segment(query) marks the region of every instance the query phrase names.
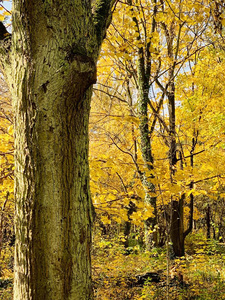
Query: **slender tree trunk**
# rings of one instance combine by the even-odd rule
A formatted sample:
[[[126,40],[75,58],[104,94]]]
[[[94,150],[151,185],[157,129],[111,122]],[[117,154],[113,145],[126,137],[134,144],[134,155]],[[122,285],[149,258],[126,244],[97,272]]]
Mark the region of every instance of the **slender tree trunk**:
[[[175,199],[171,199],[171,220],[170,237],[173,244],[173,251],[176,256],[184,256],[184,250],[183,227],[183,198],[179,199],[179,200]],[[169,151],[170,173],[171,181],[173,184],[173,175],[175,174],[177,161],[176,154],[177,147],[176,140],[176,130],[175,126],[176,122],[175,113],[175,89],[174,80],[172,79],[169,85],[169,91],[167,97],[168,97],[169,119]],[[172,70],[169,78],[173,78]]]
[[[106,29],[110,22],[111,9],[114,1],[96,0],[92,12],[91,1],[74,0],[38,1],[15,0],[13,10],[13,28],[11,51],[5,48],[1,52],[1,61],[12,95],[15,114],[15,194],[16,208],[15,229],[16,230],[14,300],[88,300],[92,299],[90,254],[91,241],[92,209],[89,187],[88,145],[88,125],[92,85],[96,80],[96,61]]]
[[[146,166],[149,171],[153,170],[153,159],[149,126],[149,110],[148,112],[149,95],[151,68],[151,54],[149,50],[151,43],[150,41],[145,48],[140,47],[138,51],[138,64],[137,68],[138,72],[138,84],[139,94],[138,98],[139,102],[139,114],[140,126],[139,126],[141,142],[141,149],[142,157]],[[154,185],[151,183],[151,179],[146,177],[144,173],[141,177],[142,183],[145,190],[145,202],[149,204],[153,207],[153,212],[154,216],[146,220],[145,225],[145,237],[146,249],[149,250],[153,247],[157,245],[157,232],[155,227],[157,223],[157,201],[156,197],[153,197],[149,194],[154,193],[155,189]],[[153,7],[154,16],[152,18],[152,25],[151,32],[153,33],[156,29],[156,23],[154,18],[157,12],[157,1],[155,0],[153,2],[154,6]],[[133,19],[136,24],[136,32],[140,35],[137,37],[137,41],[141,39],[138,22],[135,16]],[[131,5],[133,1],[129,0],[127,1]]]
[[[168,55],[172,62],[169,72],[169,80],[167,86],[167,91],[169,118],[169,155],[170,171],[170,175],[171,183],[177,184],[173,182],[173,177],[176,171],[177,166],[177,153],[176,130],[176,115],[175,92],[175,85],[174,78],[177,56],[179,48],[179,32],[177,39],[177,43],[174,54],[174,22],[172,21],[169,28],[164,24],[163,24],[165,32],[167,44]],[[183,232],[184,234],[183,217],[184,194],[180,199],[178,199],[171,197],[171,212],[172,212],[170,233],[173,246],[173,250],[176,256],[184,256],[184,239]]]
[[[210,239],[211,237],[211,212],[210,205],[208,204],[206,212],[206,217],[207,233],[207,239]]]
[[[182,195],[178,202],[174,200],[172,202],[172,209],[171,230],[170,234],[171,240],[173,244],[173,249],[175,256],[179,257],[184,256],[184,235],[183,216],[183,209],[184,195]]]
[[[193,227],[193,223],[194,205],[194,196],[191,192],[190,197],[190,203],[189,207],[190,209],[189,218],[189,222],[187,230],[184,233],[184,240],[188,234],[192,232]],[[194,153],[195,147],[197,143],[198,131],[196,137],[192,139],[192,148],[190,154],[190,164],[193,169],[194,165]],[[190,189],[193,189],[194,185],[192,181],[190,184]],[[194,133],[195,135],[195,132]]]
[[[190,195],[190,201],[189,208],[190,208],[188,227],[185,231],[184,234],[184,240],[188,234],[192,232],[193,226],[193,222],[194,206],[194,197],[192,193]],[[191,183],[190,188],[193,188],[193,184],[192,185]]]
[[[139,53],[138,78],[139,76],[139,112],[140,126],[139,126],[141,141],[141,148],[142,156],[148,170],[153,170],[153,159],[151,145],[151,141],[149,133],[148,116],[148,100],[149,84],[144,69],[144,61],[143,54]],[[152,197],[150,194],[154,192],[155,188],[150,179],[144,174],[142,176],[142,183],[146,193],[145,198],[146,203],[150,203],[153,208],[153,212],[154,216],[146,220],[145,225],[145,235],[146,249],[149,250],[151,249],[153,245],[157,245],[157,231],[153,231],[155,226],[157,223],[157,214],[156,197]]]
[[[0,260],[1,258],[2,251],[3,247],[3,238],[5,218],[5,210],[8,200],[9,196],[9,192],[7,192],[5,201],[4,202],[0,212]],[[2,271],[0,268],[0,277],[1,275],[1,271]]]
[[[183,214],[184,198],[183,194],[180,199],[172,199],[171,206],[172,215],[171,220],[170,236],[173,244],[173,250],[175,255],[179,257],[184,255],[184,233]],[[177,161],[176,152],[177,148],[176,137],[176,130],[175,123],[176,125],[175,104],[175,87],[172,70],[170,75],[171,81],[169,85],[169,90],[167,96],[168,96],[169,118],[169,125],[170,133],[169,140],[170,138],[169,147],[169,151],[170,171],[171,181],[173,184],[173,175],[175,174]]]

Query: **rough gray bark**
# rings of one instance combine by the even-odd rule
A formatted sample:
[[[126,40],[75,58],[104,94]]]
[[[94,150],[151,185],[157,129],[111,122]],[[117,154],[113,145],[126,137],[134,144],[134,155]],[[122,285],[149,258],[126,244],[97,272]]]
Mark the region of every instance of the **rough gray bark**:
[[[41,0],[15,0],[13,7],[13,23],[12,42],[9,49],[9,39],[2,41],[1,58],[1,66],[5,74],[12,95],[15,114],[15,195],[16,207],[15,230],[16,234],[14,300],[58,300],[75,300],[92,299],[90,255],[92,216],[92,206],[89,187],[88,146],[88,125],[92,85],[96,80],[96,62],[107,27],[110,23],[112,6],[115,1],[96,0],[91,8],[91,0],[57,0],[53,1]]]

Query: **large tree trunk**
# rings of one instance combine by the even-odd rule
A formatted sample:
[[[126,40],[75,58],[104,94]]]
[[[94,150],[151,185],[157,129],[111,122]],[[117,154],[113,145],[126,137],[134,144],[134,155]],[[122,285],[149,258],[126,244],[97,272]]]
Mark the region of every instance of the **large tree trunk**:
[[[2,58],[2,62],[12,95],[15,114],[15,193],[16,209],[15,230],[16,234],[14,300],[58,300],[75,300],[92,299],[90,256],[92,215],[92,207],[89,189],[88,145],[88,124],[91,94],[91,86],[96,80],[96,62],[101,43],[110,19],[112,1],[95,1],[95,15],[92,16],[91,1],[76,0],[52,1],[18,1],[14,1],[12,45],[7,58]]]
[[[91,299],[91,283],[90,256],[91,234],[91,205],[89,191],[88,162],[88,118],[90,99],[90,91],[79,106],[79,110],[75,108],[76,102],[75,97],[67,96],[66,89],[57,89],[57,94],[54,98],[51,94],[51,81],[46,94],[37,114],[28,105],[22,112],[17,106],[16,119],[16,172],[15,176],[17,181],[16,188],[16,218],[15,222],[16,234],[15,278],[14,299]],[[28,95],[23,93],[22,99],[28,99]],[[41,95],[37,92],[36,99],[40,100]],[[39,104],[35,101],[35,106]]]

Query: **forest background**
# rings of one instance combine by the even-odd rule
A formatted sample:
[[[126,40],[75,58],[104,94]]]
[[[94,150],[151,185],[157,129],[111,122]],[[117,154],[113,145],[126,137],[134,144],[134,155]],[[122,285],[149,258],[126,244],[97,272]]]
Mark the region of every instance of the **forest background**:
[[[93,277],[96,299],[212,299],[225,299],[225,270],[224,265],[225,253],[224,244],[225,240],[224,169],[225,130],[224,99],[225,94],[224,81],[225,60],[223,30],[225,14],[223,1],[167,1],[129,0],[118,2],[114,13],[113,20],[102,48],[101,57],[98,64],[98,82],[94,87],[94,94],[90,119],[90,161],[92,197],[96,214],[93,241]],[[0,123],[0,170],[1,174],[0,199],[1,204],[0,221],[1,299],[11,299],[13,270],[13,247],[14,243],[13,222],[14,209],[13,194],[13,114],[7,87],[1,76]],[[9,22],[10,13],[3,3],[1,21]]]

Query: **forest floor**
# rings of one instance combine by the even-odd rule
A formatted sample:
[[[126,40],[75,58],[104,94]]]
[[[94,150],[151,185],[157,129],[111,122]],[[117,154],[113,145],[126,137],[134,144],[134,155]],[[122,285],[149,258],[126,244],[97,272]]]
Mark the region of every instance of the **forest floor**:
[[[129,248],[131,253],[127,256],[127,250],[125,253],[122,243],[116,238],[112,239],[108,238],[100,239],[94,248],[92,261],[93,265],[93,276],[95,291],[95,299],[108,300],[112,299],[115,300],[151,300],[155,299],[160,300],[220,300],[225,299],[225,245],[212,240],[208,242],[204,240],[199,234],[190,236],[187,240],[185,256],[178,259],[168,259],[168,251],[164,248],[156,248],[150,252],[143,252],[138,245]]]
[[[149,252],[144,251],[137,243],[125,250],[123,236],[108,237],[98,234],[94,236],[94,242],[92,254],[93,278],[95,298],[97,300],[168,300],[225,300],[225,244],[219,243],[213,240],[207,241],[198,234],[193,234],[188,237],[186,243],[186,252],[185,256],[178,259],[170,259],[166,247],[156,248]],[[2,275],[0,279],[0,300],[12,300],[13,281],[12,264],[12,260],[13,248],[7,256],[3,257],[1,264]]]

